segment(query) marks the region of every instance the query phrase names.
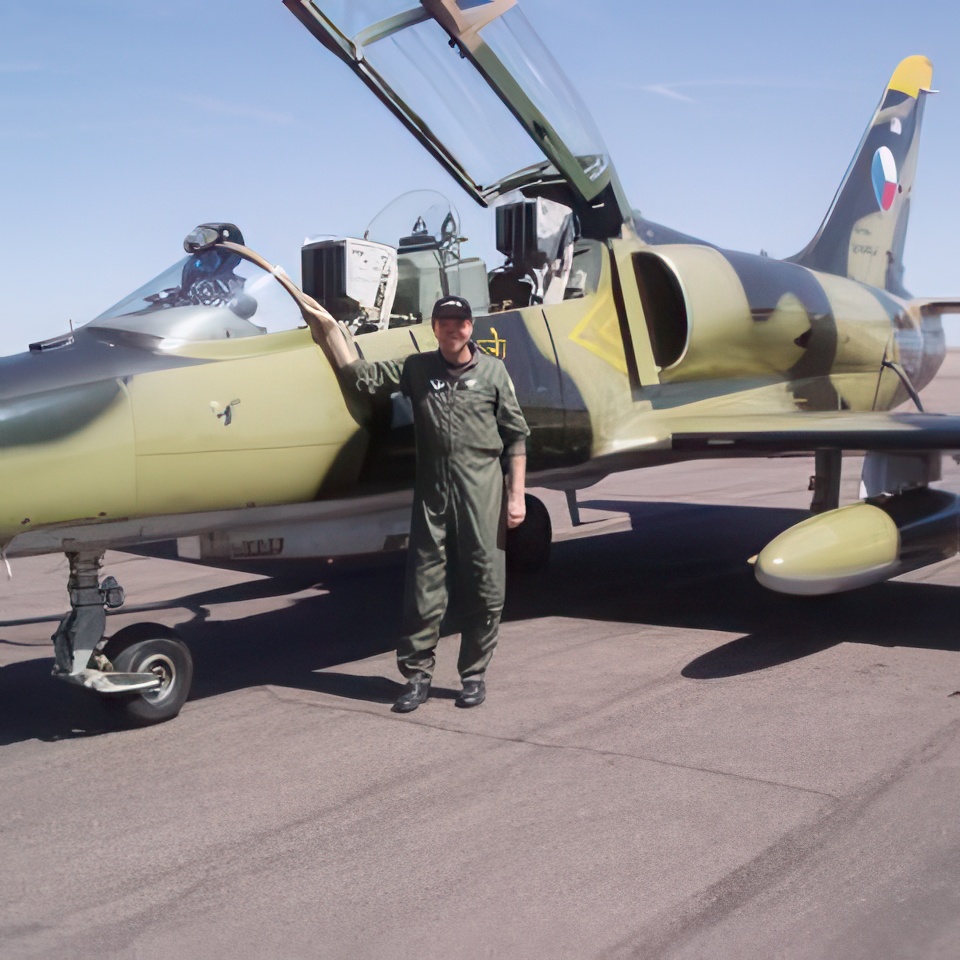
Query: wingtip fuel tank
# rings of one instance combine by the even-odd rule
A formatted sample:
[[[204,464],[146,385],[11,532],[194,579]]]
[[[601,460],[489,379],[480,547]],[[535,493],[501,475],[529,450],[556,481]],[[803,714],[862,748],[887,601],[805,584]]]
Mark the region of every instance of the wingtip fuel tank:
[[[761,585],[781,593],[808,596],[836,593],[869,585],[954,556],[958,551],[958,516],[960,497],[945,491],[923,488],[889,497],[880,497],[846,506],[812,517],[790,528],[770,542],[757,557],[754,574]]]

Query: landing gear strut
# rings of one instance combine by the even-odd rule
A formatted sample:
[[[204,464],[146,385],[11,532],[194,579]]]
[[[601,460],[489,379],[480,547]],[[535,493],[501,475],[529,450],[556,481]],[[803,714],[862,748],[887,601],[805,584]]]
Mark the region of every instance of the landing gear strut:
[[[842,450],[815,450],[815,474],[811,477],[808,489],[813,492],[810,511],[816,515],[839,507],[840,486],[842,462]]]
[[[52,638],[55,652],[53,676],[85,687],[109,698],[130,723],[141,726],[161,722],[176,716],[187,696],[192,678],[192,660],[188,649],[171,629],[158,624],[138,624],[124,629],[104,643],[106,620],[105,608],[119,608],[124,602],[124,591],[112,576],[99,582],[102,552],[67,552],[70,572],[67,586],[72,609],[62,620]]]

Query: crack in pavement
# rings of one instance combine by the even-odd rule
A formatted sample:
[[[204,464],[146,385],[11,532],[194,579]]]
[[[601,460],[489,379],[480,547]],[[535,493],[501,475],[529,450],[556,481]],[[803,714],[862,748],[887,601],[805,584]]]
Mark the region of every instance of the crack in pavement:
[[[686,903],[672,905],[669,913],[624,937],[603,955],[610,960],[665,960],[692,943],[699,937],[718,927],[739,910],[801,872],[832,838],[846,834],[852,825],[863,818],[864,813],[898,785],[914,770],[935,759],[952,743],[960,729],[960,720],[953,720],[940,729],[912,754],[890,769],[871,779],[858,792],[837,798],[837,802],[817,823],[801,825],[787,832],[767,848],[720,879],[687,898]]]
[[[558,750],[579,752],[597,756],[618,757],[686,771],[703,773],[727,779],[760,784],[833,800],[839,799],[839,795],[789,783],[758,777],[631,753],[573,744],[563,744],[525,738],[521,736],[514,737],[479,731],[473,731],[410,718],[405,719],[358,707],[347,707],[313,701],[296,696],[285,696],[270,685],[265,685],[262,689],[281,702],[301,704],[305,706],[332,710],[344,713],[361,713],[389,722],[400,722],[411,723],[443,732],[465,735],[496,742],[512,743]]]

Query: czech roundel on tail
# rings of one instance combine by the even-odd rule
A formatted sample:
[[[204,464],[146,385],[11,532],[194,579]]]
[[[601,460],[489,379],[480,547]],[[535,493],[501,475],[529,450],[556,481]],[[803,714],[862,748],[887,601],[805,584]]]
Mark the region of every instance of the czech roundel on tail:
[[[498,265],[464,253],[455,210],[436,193],[408,194],[353,237],[305,243],[300,286],[253,250],[234,223],[204,223],[187,235],[183,259],[85,325],[0,361],[0,548],[5,558],[60,551],[68,557],[71,610],[55,634],[55,675],[113,699],[132,723],[155,723],[176,716],[189,691],[192,663],[186,645],[166,626],[142,623],[107,638],[105,608],[123,603],[122,587],[99,573],[106,549],[177,537],[191,557],[213,561],[375,553],[405,544],[413,466],[412,425],[401,398],[355,389],[338,372],[345,358],[394,359],[437,347],[428,318],[439,296],[460,295],[472,303],[477,343],[504,360],[531,431],[528,443],[528,484],[571,491],[618,471],[698,459],[815,453],[818,484],[811,517],[779,535],[753,559],[759,583],[786,594],[825,594],[870,584],[954,555],[960,548],[960,499],[936,487],[943,453],[960,451],[960,418],[924,411],[918,395],[945,358],[942,316],[960,311],[960,297],[913,298],[904,287],[904,250],[932,64],[923,56],[909,56],[896,67],[819,230],[804,250],[784,260],[726,250],[646,220],[630,206],[599,130],[515,0],[423,0],[398,13],[394,3],[356,5],[348,0],[282,0],[326,53],[342,60],[475,202],[496,208]],[[550,532],[544,511],[530,508],[514,548],[528,559],[547,560]],[[839,505],[840,460],[845,451],[864,452],[863,501]]]

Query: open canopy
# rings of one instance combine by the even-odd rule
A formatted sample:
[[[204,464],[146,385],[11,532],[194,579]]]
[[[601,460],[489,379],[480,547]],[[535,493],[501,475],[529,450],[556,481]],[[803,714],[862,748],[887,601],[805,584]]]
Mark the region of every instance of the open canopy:
[[[479,203],[487,205],[507,190],[541,184],[561,187],[589,233],[614,236],[631,215],[603,141],[579,96],[513,0],[340,0],[283,0],[313,35],[347,64]]]

